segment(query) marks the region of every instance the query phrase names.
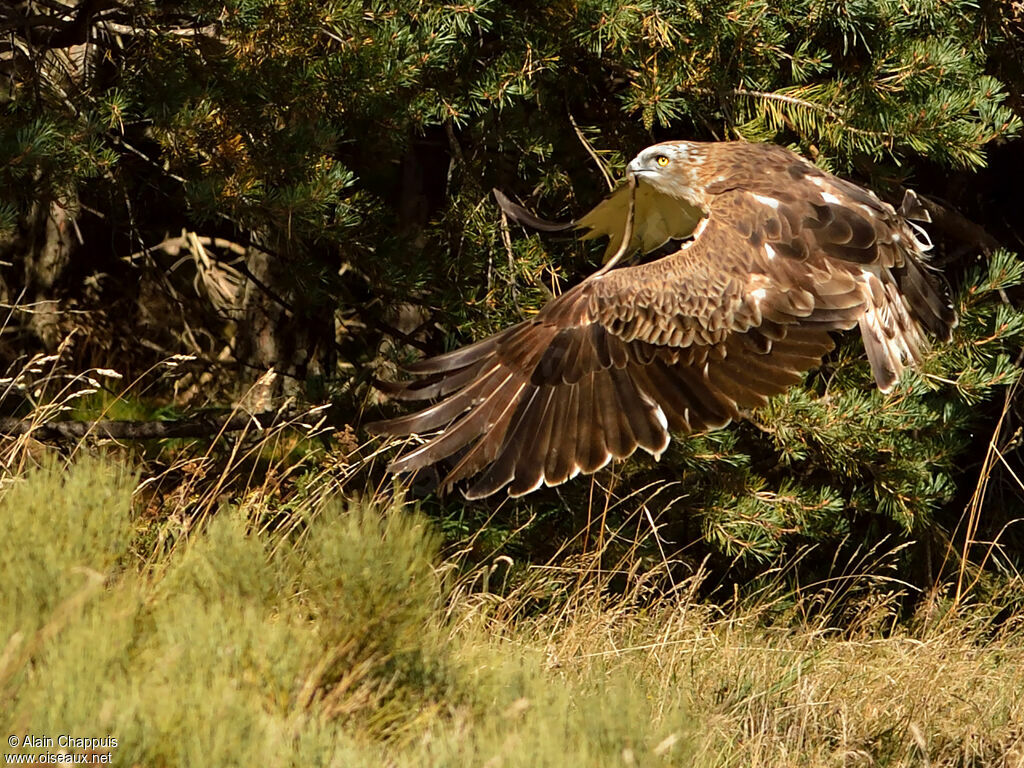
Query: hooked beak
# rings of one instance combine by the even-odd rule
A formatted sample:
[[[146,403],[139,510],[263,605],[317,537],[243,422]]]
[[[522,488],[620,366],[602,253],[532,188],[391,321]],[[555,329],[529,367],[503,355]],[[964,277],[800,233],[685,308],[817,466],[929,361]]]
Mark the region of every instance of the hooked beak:
[[[644,176],[653,174],[654,172],[650,169],[646,167],[640,162],[639,158],[635,158],[626,166],[626,175],[628,179],[634,177],[638,179]]]

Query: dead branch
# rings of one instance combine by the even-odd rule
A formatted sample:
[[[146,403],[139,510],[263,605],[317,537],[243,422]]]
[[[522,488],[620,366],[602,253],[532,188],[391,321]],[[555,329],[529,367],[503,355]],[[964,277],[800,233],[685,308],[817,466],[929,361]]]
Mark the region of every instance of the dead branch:
[[[299,424],[302,416],[311,415],[313,411],[286,419],[278,410],[256,414],[234,412],[230,414],[212,414],[172,421],[119,421],[111,420],[43,422],[10,418],[0,418],[0,434],[10,436],[30,435],[38,441],[55,442],[93,437],[120,440],[135,440],[212,437],[229,432],[237,432],[252,426],[260,430],[286,423]],[[322,418],[318,413],[316,422]]]

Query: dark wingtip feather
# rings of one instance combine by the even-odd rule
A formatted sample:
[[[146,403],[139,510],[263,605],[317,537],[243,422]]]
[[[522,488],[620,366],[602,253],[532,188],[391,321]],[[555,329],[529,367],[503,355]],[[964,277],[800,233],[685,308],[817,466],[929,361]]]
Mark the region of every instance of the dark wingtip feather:
[[[493,188],[492,191],[499,206],[509,218],[521,224],[540,231],[551,232],[562,232],[571,229],[576,225],[574,221],[564,223],[554,222],[540,218],[523,207],[513,202],[497,188]]]
[[[402,367],[405,372],[415,375],[423,375],[449,373],[474,364],[478,364],[493,353],[502,342],[511,335],[521,331],[525,323],[519,323],[484,339],[439,355],[423,359]]]
[[[375,377],[371,379],[371,385],[380,392],[390,397],[396,397],[401,398],[402,394],[407,388],[410,382],[394,382],[381,379]]]
[[[369,434],[379,436],[385,436],[393,434],[389,431],[388,424],[389,420],[377,420],[364,425],[364,428]]]

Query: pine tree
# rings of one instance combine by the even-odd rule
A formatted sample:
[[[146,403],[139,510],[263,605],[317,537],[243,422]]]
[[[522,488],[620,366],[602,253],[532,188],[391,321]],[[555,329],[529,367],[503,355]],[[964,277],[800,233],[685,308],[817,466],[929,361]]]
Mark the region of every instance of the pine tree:
[[[658,139],[745,139],[788,144],[824,166],[897,199],[902,187],[931,178],[923,193],[948,194],[952,178],[985,166],[987,152],[1019,134],[1021,105],[1006,98],[1024,85],[1012,63],[1020,26],[1010,7],[962,0],[682,0],[502,2],[243,0],[165,4],[139,0],[29,0],[0,9],[5,92],[0,108],[0,274],[4,301],[48,301],[48,312],[15,312],[10,323],[22,335],[2,347],[8,363],[56,346],[74,327],[87,329],[69,344],[75,363],[144,372],[170,353],[199,355],[194,374],[213,374],[194,402],[223,403],[272,364],[285,375],[293,395],[335,398],[345,423],[359,421],[371,371],[386,371],[396,361],[481,337],[521,318],[595,267],[599,247],[506,229],[488,193],[499,186],[553,217],[574,215],[597,201],[634,151]],[[695,541],[720,557],[758,564],[796,544],[893,535],[933,541],[953,532],[1017,371],[1015,359],[1024,320],[1009,300],[1022,279],[1017,258],[1004,252],[982,259],[937,235],[963,311],[955,343],[935,349],[926,366],[886,399],[873,390],[858,342],[851,338],[807,382],[731,429],[679,441],[658,466],[638,460],[616,470],[617,492],[652,499],[678,546]],[[581,482],[520,503],[538,513],[544,531],[579,525],[591,486]],[[494,511],[449,499],[438,512],[449,522]],[[170,382],[154,381],[150,397],[177,405]],[[1014,512],[1005,504],[991,519],[997,528]],[[614,508],[612,517],[637,511],[633,502]],[[1024,548],[1003,550],[1019,566]]]

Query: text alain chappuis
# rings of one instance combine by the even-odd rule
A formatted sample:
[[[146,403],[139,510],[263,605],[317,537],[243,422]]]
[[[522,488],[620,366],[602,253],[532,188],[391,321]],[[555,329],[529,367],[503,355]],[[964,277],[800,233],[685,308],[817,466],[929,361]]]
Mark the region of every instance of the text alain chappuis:
[[[98,752],[98,750],[112,750],[118,747],[118,739],[112,736],[96,737],[79,737],[66,734],[61,734],[56,737],[32,734],[19,735],[13,734],[8,737],[7,744],[10,749],[81,750],[94,753],[90,755],[79,754],[78,757],[93,758],[84,761],[94,763],[110,763],[112,755],[108,752]],[[32,755],[15,755],[20,759],[24,757],[31,757],[33,763],[56,763],[71,762],[64,759],[76,757],[66,753],[45,753]],[[11,757],[9,752],[7,757]]]

